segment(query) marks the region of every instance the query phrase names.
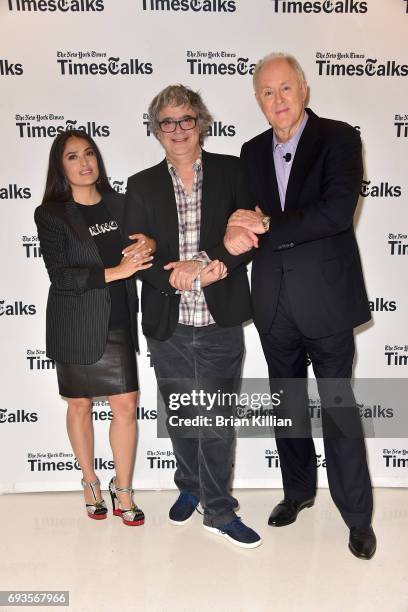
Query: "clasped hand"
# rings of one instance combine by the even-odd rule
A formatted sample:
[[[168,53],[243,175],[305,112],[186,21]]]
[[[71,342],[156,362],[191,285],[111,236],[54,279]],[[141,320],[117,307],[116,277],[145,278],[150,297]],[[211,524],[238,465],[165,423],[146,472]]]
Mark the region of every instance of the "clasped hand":
[[[207,265],[197,260],[187,260],[183,261],[178,261],[170,262],[164,266],[164,270],[172,270],[169,279],[169,283],[176,289],[180,291],[191,291],[194,280],[199,276],[201,287],[205,287],[213,283],[223,279],[227,276],[227,269],[224,263],[218,260],[213,260]]]
[[[230,254],[236,256],[248,252],[253,248],[258,248],[259,242],[257,234],[264,234],[265,230],[262,221],[265,215],[257,205],[255,211],[244,209],[238,209],[230,216],[224,238],[224,245]]]

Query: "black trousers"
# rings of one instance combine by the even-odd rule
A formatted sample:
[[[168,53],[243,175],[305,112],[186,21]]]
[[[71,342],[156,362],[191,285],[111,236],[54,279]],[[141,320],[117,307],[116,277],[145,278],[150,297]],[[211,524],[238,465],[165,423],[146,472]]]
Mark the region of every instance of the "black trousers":
[[[229,393],[239,384],[244,348],[242,326],[223,328],[215,324],[204,327],[195,327],[178,324],[174,333],[167,341],[159,341],[148,337],[147,341],[159,387],[165,402],[168,395],[167,379],[172,379],[172,390],[184,393],[191,391],[190,385],[213,394],[218,390]],[[235,443],[235,432],[233,427],[220,427],[212,431],[196,429],[198,437],[180,437],[175,429],[168,428],[177,464],[175,475],[175,482],[180,491],[191,493],[199,499],[204,509],[204,524],[219,527],[233,520],[236,516],[233,508],[237,506],[237,500],[230,495]],[[216,413],[216,407],[208,415]]]
[[[352,329],[327,337],[315,339],[305,337],[299,330],[293,317],[289,299],[285,286],[285,279],[282,277],[278,308],[269,333],[259,335],[268,366],[270,379],[307,379],[307,355],[309,355],[317,381],[322,407],[325,408],[325,379],[341,379],[342,390],[350,398],[343,418],[340,410],[336,410],[336,419],[340,423],[339,432],[342,428],[341,419],[344,418],[345,430],[353,420],[351,429],[355,433],[358,428],[356,421],[360,422],[350,382],[355,349]],[[330,493],[346,524],[350,527],[365,527],[371,524],[373,504],[371,483],[367,464],[365,444],[361,431],[360,437],[333,435],[333,427],[328,433],[329,425],[327,419],[323,418],[323,432],[327,474]],[[303,500],[313,497],[316,492],[316,462],[315,449],[312,437],[301,438],[297,437],[289,438],[281,437],[277,435],[276,442],[279,455],[285,496],[298,500]],[[309,420],[306,383],[304,389],[304,398],[299,398],[299,387],[297,387],[297,402],[295,418],[299,420]],[[303,408],[298,408],[303,401]],[[286,411],[291,408],[287,404]]]

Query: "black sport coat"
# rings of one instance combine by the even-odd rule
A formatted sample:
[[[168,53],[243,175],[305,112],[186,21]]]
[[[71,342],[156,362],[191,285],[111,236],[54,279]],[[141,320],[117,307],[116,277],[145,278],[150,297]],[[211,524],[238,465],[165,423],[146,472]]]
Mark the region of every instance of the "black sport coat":
[[[162,269],[167,262],[179,260],[179,240],[178,215],[172,179],[169,172],[166,159],[160,163],[128,178],[125,213],[126,235],[141,231],[157,240],[157,250],[153,267],[137,274],[142,278],[142,328],[146,336],[161,340],[169,338],[173,333],[178,321],[180,296],[169,283],[170,272]],[[246,265],[248,254],[236,257],[230,255],[222,243],[229,216],[238,208],[250,208],[250,201],[239,159],[233,156],[210,153],[202,150],[203,178],[199,251],[205,250],[212,260],[219,259],[226,264],[229,272],[228,277],[203,289],[208,307],[216,323],[223,327],[238,325],[252,317]]]
[[[96,362],[103,354],[106,344],[111,306],[109,288],[104,279],[104,265],[86,224],[77,206],[73,201],[63,203],[47,203],[36,208],[34,215],[43,257],[51,282],[47,304],[46,325],[46,355],[61,363],[88,364]],[[137,351],[137,296],[135,278],[126,280],[133,342]],[[124,196],[113,192],[103,192],[102,198],[113,218],[123,227]]]
[[[353,217],[358,200],[363,174],[361,143],[359,132],[346,123],[317,117],[310,109],[306,109],[308,120],[300,139],[293,162],[287,189],[284,213],[281,208],[274,164],[272,146],[273,130],[269,129],[243,145],[241,155],[252,192],[252,198],[271,219],[270,228],[254,258],[252,269],[252,298],[255,324],[260,331],[266,333],[270,328],[277,307],[282,270],[285,274],[285,281],[295,321],[303,335],[312,338],[324,337],[360,325],[371,318],[358,249],[353,227]]]

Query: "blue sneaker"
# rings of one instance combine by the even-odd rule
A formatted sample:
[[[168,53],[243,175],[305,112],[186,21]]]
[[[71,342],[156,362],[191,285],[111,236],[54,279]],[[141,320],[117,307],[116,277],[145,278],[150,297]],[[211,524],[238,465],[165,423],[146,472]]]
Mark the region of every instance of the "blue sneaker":
[[[193,514],[197,507],[199,503],[199,499],[187,492],[181,492],[178,498],[171,508],[169,512],[169,519],[172,524],[178,525],[182,525],[188,522],[192,518]]]
[[[219,527],[218,528],[204,525],[205,529],[220,536],[224,537],[237,546],[245,548],[254,548],[259,546],[262,544],[262,540],[256,532],[244,524],[238,516],[234,520],[227,524]]]

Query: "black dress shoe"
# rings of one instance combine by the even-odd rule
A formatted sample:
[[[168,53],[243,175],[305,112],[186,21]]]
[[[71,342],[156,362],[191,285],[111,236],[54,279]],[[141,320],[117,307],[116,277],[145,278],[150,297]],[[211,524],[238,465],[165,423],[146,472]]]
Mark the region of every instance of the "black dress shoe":
[[[296,521],[298,514],[302,509],[312,507],[314,504],[314,496],[312,498],[300,501],[286,498],[279,503],[273,510],[270,515],[268,521],[268,525],[278,527],[288,525]]]
[[[367,528],[358,528],[354,527],[350,528],[349,547],[350,551],[357,557],[363,559],[371,559],[376,551],[376,537],[371,525]]]

